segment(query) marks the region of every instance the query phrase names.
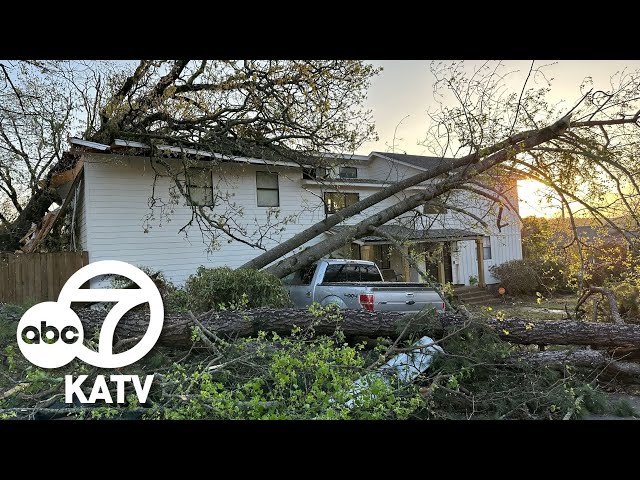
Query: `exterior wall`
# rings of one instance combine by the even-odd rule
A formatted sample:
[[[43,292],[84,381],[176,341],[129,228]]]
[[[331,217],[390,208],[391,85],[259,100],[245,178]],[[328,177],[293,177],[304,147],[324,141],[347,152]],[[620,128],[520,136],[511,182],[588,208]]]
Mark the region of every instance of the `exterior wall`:
[[[498,207],[489,200],[470,192],[462,191],[457,191],[446,200],[448,204],[464,208],[483,220],[487,224],[486,228],[473,218],[458,212],[449,210],[447,214],[428,215],[417,224],[417,228],[431,228],[435,229],[450,228],[469,230],[490,238],[492,258],[484,260],[485,278],[486,283],[497,283],[498,280],[491,275],[489,267],[503,263],[509,260],[522,259],[520,224],[517,215],[505,208],[502,213],[501,222],[502,227],[498,229],[497,222]],[[457,241],[458,253],[452,255],[452,263],[453,283],[469,285],[469,277],[473,276],[478,277],[476,244],[474,240]],[[517,198],[510,198],[511,203],[517,205]]]
[[[86,155],[79,235],[82,248],[88,250],[90,261],[116,259],[161,270],[170,280],[179,285],[201,265],[239,267],[262,251],[242,243],[221,238],[218,244],[211,244],[195,223],[184,231],[179,231],[192,220],[192,209],[180,195],[172,199],[170,193],[173,183],[149,158],[100,155]],[[255,172],[269,170],[279,172],[280,219],[290,219],[284,230],[267,232],[270,238],[263,242],[266,249],[273,247],[325,217],[322,199],[324,191],[339,191],[347,193],[359,193],[361,199],[377,191],[379,187],[356,185],[344,185],[339,188],[303,183],[301,170],[287,167],[227,164],[223,174],[213,174],[215,192],[229,194],[229,201],[236,204],[239,211],[229,215],[229,223],[235,222],[247,232],[247,236],[255,240],[265,229],[270,213],[270,208],[257,207]],[[502,221],[511,224],[498,232],[495,226],[495,217],[490,214],[486,218],[491,236],[493,259],[485,262],[487,284],[494,281],[487,270],[491,264],[521,257],[519,221],[504,210]],[[395,181],[417,173],[418,169],[374,158],[367,167],[359,165],[358,178]],[[469,275],[477,275],[475,243],[471,241],[459,242],[459,252],[453,266],[454,282],[468,284]],[[460,228],[481,232],[474,220],[453,213],[433,217],[433,228]],[[404,193],[390,198],[346,221],[353,224],[405,197]],[[475,204],[474,211],[479,215],[486,215],[481,199],[461,197],[457,200],[466,206]],[[398,258],[392,258],[393,268],[402,273],[401,263]],[[327,237],[323,234],[306,245],[316,243]],[[413,272],[410,280],[418,280],[417,274]],[[149,202],[155,191],[155,205]]]
[[[86,250],[87,240],[87,227],[86,222],[87,217],[85,197],[85,182],[83,177],[78,193],[76,208],[76,227],[77,249],[80,250]]]
[[[88,236],[83,245],[89,252],[90,261],[117,259],[141,266],[146,266],[161,270],[173,282],[180,285],[201,265],[239,267],[262,251],[237,241],[228,242],[222,238],[218,246],[212,246],[195,224],[183,232],[178,231],[192,219],[192,210],[181,196],[173,206],[168,192],[173,182],[168,176],[157,177],[149,158],[137,157],[110,157],[102,155],[87,155],[85,162],[85,185],[84,206],[86,210]],[[271,171],[279,171],[280,218],[290,217],[291,221],[283,232],[270,232],[271,239],[264,241],[265,248],[271,248],[324,218],[324,207],[318,196],[322,196],[323,190],[335,191],[337,189],[315,185],[301,186],[302,171],[287,167],[267,167]],[[257,207],[255,176],[257,170],[267,170],[266,166],[248,165],[228,165],[223,176],[214,175],[214,185],[218,190],[232,194],[231,201],[242,207],[242,216],[236,214],[233,219],[246,229],[249,237],[256,237],[268,222],[268,207]],[[361,199],[375,192],[377,187],[357,187],[341,186],[338,191],[359,193]],[[389,199],[349,220],[354,223],[370,215],[378,209],[390,206],[397,200]],[[155,177],[155,196],[160,198],[153,207],[149,207]],[[308,243],[308,245],[324,240],[324,235]]]
[[[399,181],[416,174],[420,171],[413,168],[399,163],[390,161],[386,159],[378,157],[374,157],[369,163],[367,167],[367,177],[373,179],[394,182]]]

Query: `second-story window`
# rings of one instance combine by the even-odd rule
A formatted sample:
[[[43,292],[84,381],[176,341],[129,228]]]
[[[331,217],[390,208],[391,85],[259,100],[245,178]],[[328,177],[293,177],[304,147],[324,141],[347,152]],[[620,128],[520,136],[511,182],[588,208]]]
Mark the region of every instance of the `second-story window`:
[[[325,192],[324,196],[325,210],[326,214],[331,214],[335,213],[340,210],[356,203],[359,201],[359,193]]]
[[[303,179],[324,179],[328,177],[328,173],[327,168],[323,167],[312,167],[308,168],[303,168]]]
[[[339,172],[339,178],[346,179],[350,179],[357,178],[357,168],[355,167],[340,167]]]
[[[211,206],[213,203],[213,188],[211,171],[207,169],[193,167],[187,169],[187,190],[189,195],[188,204],[192,206]]]
[[[279,207],[279,192],[278,173],[273,172],[256,171],[256,178],[257,200],[257,207]]]
[[[441,202],[433,200],[428,202],[423,205],[423,214],[447,214],[447,209]]]

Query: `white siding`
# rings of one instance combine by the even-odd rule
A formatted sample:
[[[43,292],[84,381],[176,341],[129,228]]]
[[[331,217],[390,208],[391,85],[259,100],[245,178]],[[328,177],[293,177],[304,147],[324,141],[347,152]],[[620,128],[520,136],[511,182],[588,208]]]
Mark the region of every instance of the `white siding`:
[[[261,253],[259,249],[222,237],[219,245],[212,250],[195,223],[184,233],[178,231],[192,219],[192,211],[181,196],[173,205],[169,193],[172,180],[165,176],[157,176],[150,159],[141,157],[127,158],[88,155],[85,161],[83,186],[82,223],[79,227],[82,248],[88,250],[90,261],[116,259],[161,270],[173,282],[180,284],[201,265],[237,267]],[[268,167],[279,174],[280,218],[291,217],[291,221],[282,232],[273,232],[270,239],[263,243],[269,249],[324,218],[324,207],[321,200],[324,191],[336,191],[334,187],[302,184],[302,172],[288,167]],[[229,164],[225,168],[224,174],[213,175],[216,191],[229,193],[232,202],[242,207],[242,215],[236,214],[233,219],[245,229],[250,238],[267,224],[268,208],[256,206],[255,171],[266,170],[266,166]],[[511,224],[497,233],[494,216],[488,215],[487,221],[490,225],[494,263],[521,257],[520,233],[517,219],[512,219],[505,209],[502,220]],[[395,181],[420,172],[410,167],[391,163],[382,159],[374,159],[369,166],[359,165],[359,178]],[[468,284],[469,275],[477,275],[475,242],[461,242],[457,277],[459,282]],[[479,232],[478,228],[470,228],[468,221],[459,214],[450,214],[438,219],[433,228],[464,228]],[[406,194],[398,194],[348,220],[351,225],[404,198]],[[359,193],[361,199],[376,192],[379,187],[354,186],[340,186],[339,191]],[[465,206],[472,203],[480,216],[484,214],[482,200],[460,197]],[[156,206],[149,206],[155,177]],[[312,240],[309,244],[323,240],[324,235]],[[487,281],[492,281],[487,271]]]
[[[116,259],[161,270],[175,283],[180,284],[201,265],[238,267],[262,251],[237,241],[228,242],[224,237],[217,250],[209,251],[197,225],[190,227],[185,234],[178,231],[192,219],[191,209],[182,198],[163,216],[160,206],[149,207],[155,173],[148,158],[120,159],[116,160],[88,157],[85,162],[85,200],[89,235],[85,243],[91,261]],[[276,232],[271,240],[265,241],[265,247],[270,248],[324,218],[324,207],[317,195],[323,195],[319,186],[301,187],[302,173],[287,167],[269,167],[273,171],[279,171],[280,217],[296,216],[283,232]],[[228,166],[223,178],[214,178],[214,184],[219,182],[219,187],[233,194],[232,201],[243,207],[243,215],[234,219],[245,227],[250,235],[267,223],[267,208],[256,206],[255,172],[267,167],[251,166]],[[169,203],[169,187],[172,182],[167,176],[156,179],[155,196]],[[377,210],[392,205],[395,200],[389,199],[351,219],[350,223],[357,222]],[[361,199],[377,190],[372,187],[341,187],[339,191],[359,193]],[[320,241],[323,237],[313,240],[310,244]]]
[[[386,159],[378,157],[374,157],[370,162],[365,173],[368,176],[362,175],[363,178],[368,178],[392,182],[396,182],[414,175],[422,171],[399,163],[390,161]]]
[[[76,221],[76,240],[77,244],[76,246],[78,250],[86,250],[87,244],[87,228],[86,221],[87,215],[85,197],[84,178],[80,179],[81,183],[77,193],[76,214],[75,223]]]

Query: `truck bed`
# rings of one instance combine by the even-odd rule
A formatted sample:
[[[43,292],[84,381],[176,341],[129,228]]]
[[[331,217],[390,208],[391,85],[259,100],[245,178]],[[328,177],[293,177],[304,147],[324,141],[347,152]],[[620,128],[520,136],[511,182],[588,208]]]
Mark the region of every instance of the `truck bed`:
[[[408,289],[431,290],[436,290],[423,283],[411,282],[324,282],[318,285],[325,286],[370,286],[374,288],[397,288]]]

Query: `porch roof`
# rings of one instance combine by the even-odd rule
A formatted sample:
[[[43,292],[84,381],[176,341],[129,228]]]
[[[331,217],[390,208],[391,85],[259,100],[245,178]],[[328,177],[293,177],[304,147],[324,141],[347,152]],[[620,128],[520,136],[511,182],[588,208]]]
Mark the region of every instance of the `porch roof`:
[[[400,241],[409,241],[417,243],[437,242],[448,241],[469,240],[476,239],[484,234],[461,229],[413,229],[398,225],[382,225],[380,229],[389,235]],[[373,234],[362,237],[353,241],[359,245],[372,243],[381,244],[391,243],[387,238]],[[344,230],[345,226],[342,225],[331,228],[327,233],[334,234]]]

